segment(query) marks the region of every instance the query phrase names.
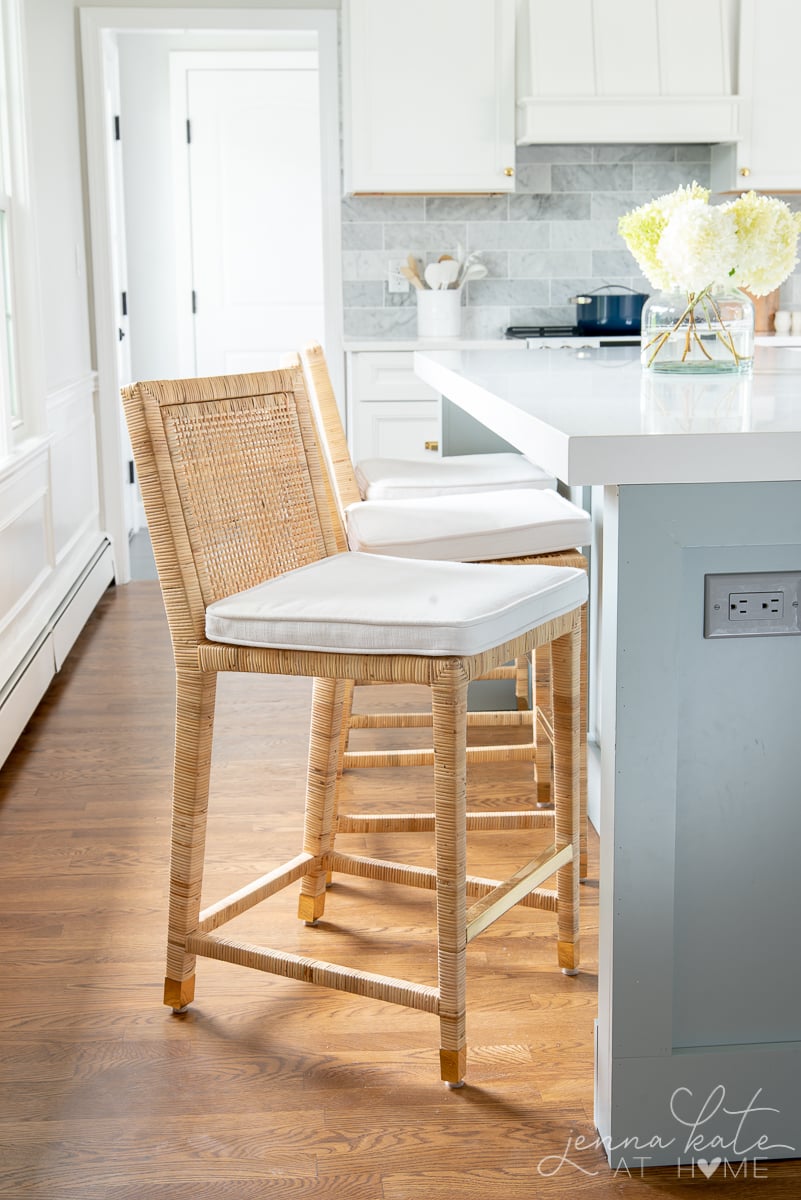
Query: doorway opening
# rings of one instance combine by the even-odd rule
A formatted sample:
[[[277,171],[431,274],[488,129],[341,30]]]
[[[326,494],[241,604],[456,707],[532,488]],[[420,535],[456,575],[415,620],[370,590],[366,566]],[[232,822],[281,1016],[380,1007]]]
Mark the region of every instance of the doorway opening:
[[[337,13],[323,10],[181,10],[177,29],[174,10],[81,9],[98,377],[98,423],[104,523],[114,539],[118,583],[130,579],[129,536],[143,520],[132,472],[118,388],[133,379],[164,378],[269,369],[279,365],[281,354],[313,339],[325,345],[338,393],[344,395],[343,379]]]

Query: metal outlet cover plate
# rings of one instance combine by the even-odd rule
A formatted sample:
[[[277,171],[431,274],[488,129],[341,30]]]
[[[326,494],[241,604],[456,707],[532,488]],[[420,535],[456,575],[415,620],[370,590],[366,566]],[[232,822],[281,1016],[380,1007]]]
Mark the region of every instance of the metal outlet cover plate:
[[[781,572],[749,572],[733,574],[705,574],[704,638],[792,635],[801,633],[801,570]]]

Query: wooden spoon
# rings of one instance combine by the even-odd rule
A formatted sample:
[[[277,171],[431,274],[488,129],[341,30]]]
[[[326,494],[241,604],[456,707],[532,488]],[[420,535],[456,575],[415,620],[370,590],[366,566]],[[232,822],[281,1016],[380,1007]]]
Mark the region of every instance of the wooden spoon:
[[[419,290],[424,290],[424,286],[418,275],[411,270],[408,266],[402,265],[400,268],[400,274],[410,282],[415,289]]]
[[[407,262],[410,272],[418,279],[420,287],[423,288],[423,281],[420,274],[419,265],[417,261],[410,252],[407,257]]]

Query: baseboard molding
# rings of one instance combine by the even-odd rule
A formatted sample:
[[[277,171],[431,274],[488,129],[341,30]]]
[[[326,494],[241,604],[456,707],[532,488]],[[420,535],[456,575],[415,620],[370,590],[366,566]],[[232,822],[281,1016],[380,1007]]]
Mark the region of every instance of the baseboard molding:
[[[0,693],[0,764],[5,761],[55,675],[60,669],[77,637],[103,593],[114,578],[114,562],[110,543],[106,538],[97,549],[66,595],[53,612],[15,671]]]

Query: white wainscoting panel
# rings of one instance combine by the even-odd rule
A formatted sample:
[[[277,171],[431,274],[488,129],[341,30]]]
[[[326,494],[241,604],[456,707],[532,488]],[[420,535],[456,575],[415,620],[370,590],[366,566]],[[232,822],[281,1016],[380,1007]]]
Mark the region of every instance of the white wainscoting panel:
[[[53,537],[55,564],[61,563],[87,530],[99,528],[99,512],[97,454],[93,402],[93,378],[89,376],[51,395],[48,399],[47,411],[50,434],[50,463],[52,498]]]
[[[0,637],[12,620],[50,573],[47,530],[48,478],[46,445],[42,450],[0,481],[0,562],[4,563],[0,576]]]
[[[99,522],[97,453],[94,411],[94,376],[88,375],[48,395],[46,407],[48,432],[0,464],[0,709],[0,763],[5,758],[115,572],[113,552]]]

